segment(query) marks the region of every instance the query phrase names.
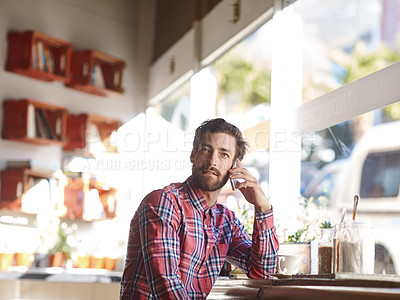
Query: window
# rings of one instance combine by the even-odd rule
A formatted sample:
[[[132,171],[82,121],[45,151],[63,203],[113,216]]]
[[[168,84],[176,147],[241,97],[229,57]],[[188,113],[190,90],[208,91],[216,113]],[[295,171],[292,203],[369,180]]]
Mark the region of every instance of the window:
[[[190,83],[191,82],[187,81],[177,89],[170,94],[166,98],[154,105],[154,107],[158,115],[159,115],[172,124],[183,131],[187,131],[189,127],[190,119]]]
[[[242,129],[247,129],[261,122],[270,118],[271,79],[271,62],[272,22],[269,21],[230,50],[216,61],[211,67],[214,71],[218,83],[216,105],[216,115],[226,119]]]
[[[400,151],[395,151],[391,152],[380,152],[368,154],[363,166],[360,190],[360,196],[367,198],[393,197],[397,197],[399,193],[400,179]]]

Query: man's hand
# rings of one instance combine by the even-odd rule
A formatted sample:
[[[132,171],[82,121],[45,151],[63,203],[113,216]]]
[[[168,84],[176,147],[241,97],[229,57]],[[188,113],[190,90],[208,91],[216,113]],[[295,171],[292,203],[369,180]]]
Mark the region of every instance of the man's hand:
[[[243,166],[239,160],[237,160],[237,167],[233,168],[229,171],[230,173],[230,178],[235,179],[241,179],[245,181],[241,182],[238,182],[236,186],[241,192],[245,198],[248,202],[254,204],[257,211],[262,212],[266,212],[272,209],[272,208],[259,183],[255,177],[245,168]]]

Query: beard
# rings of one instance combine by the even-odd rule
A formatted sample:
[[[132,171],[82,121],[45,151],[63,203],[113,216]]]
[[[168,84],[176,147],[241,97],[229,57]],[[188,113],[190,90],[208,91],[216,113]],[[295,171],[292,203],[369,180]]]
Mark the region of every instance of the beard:
[[[192,178],[193,182],[198,188],[202,190],[211,192],[216,191],[222,188],[226,183],[229,177],[229,173],[228,173],[223,177],[221,179],[221,174],[218,170],[214,168],[200,167],[196,167],[192,166]],[[213,172],[217,174],[217,178],[214,179],[213,176],[208,176],[202,173],[203,170],[206,170],[209,169],[213,171]]]

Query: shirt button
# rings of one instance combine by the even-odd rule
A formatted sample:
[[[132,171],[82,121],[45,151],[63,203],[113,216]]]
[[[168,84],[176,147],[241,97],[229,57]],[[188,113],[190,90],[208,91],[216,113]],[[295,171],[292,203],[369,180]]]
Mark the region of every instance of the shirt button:
[[[204,225],[204,228],[207,228],[207,225]]]
[[[208,244],[206,248],[209,249],[210,247]]]
[[[260,220],[257,222],[261,223],[264,221]]]
[[[203,297],[206,297],[208,295],[205,293],[203,293]]]

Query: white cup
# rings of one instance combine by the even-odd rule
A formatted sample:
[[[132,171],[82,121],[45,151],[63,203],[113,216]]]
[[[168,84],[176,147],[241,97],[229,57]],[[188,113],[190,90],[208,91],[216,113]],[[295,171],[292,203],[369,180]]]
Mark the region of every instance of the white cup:
[[[278,273],[283,274],[297,274],[299,270],[302,258],[302,256],[296,255],[278,255],[278,259],[277,264]]]

